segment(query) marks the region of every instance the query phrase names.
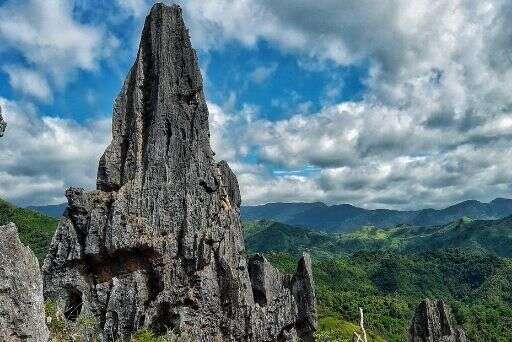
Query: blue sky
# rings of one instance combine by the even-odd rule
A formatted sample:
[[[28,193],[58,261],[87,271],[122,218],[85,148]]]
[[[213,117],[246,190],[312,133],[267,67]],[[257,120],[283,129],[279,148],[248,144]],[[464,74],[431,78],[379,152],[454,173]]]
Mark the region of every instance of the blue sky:
[[[245,205],[279,201],[323,201],[327,203],[349,203],[370,208],[383,207],[403,209],[441,207],[466,199],[490,200],[496,197],[510,197],[512,116],[512,30],[507,23],[512,15],[512,5],[507,1],[439,1],[433,4],[427,0],[360,1],[312,0],[280,1],[261,0],[179,1],[201,64],[209,108],[212,145],[219,159],[227,159],[237,174]],[[0,103],[9,128],[0,142],[0,196],[21,205],[60,203],[68,186],[94,187],[97,159],[109,141],[111,105],[136,54],[138,39],[146,14],[153,2],[148,0],[87,1],[83,0],[18,1],[0,0]]]

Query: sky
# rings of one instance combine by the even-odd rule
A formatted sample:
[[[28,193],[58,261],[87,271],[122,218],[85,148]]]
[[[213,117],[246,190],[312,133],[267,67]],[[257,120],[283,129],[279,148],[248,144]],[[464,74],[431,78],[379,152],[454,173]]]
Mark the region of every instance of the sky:
[[[244,205],[281,201],[300,202],[348,203],[367,208],[417,209],[429,207],[440,208],[468,199],[488,201],[498,197],[512,197],[512,2],[507,0],[381,0],[185,0],[176,2],[181,5],[202,70],[209,110],[212,145],[218,159],[226,159],[237,175]],[[112,104],[136,55],[138,42],[144,19],[153,2],[149,0],[0,0],[0,105],[9,127],[0,142],[0,197],[22,206],[63,203],[65,189],[72,186],[94,189],[98,159],[110,140]]]

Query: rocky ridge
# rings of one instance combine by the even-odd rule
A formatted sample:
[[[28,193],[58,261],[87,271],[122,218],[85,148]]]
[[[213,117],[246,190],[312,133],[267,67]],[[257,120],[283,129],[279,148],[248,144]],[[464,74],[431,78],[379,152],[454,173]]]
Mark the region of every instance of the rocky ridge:
[[[159,336],[171,331],[196,341],[284,341],[311,340],[316,326],[316,312],[310,256],[303,256],[294,275],[283,275],[261,256],[246,257],[239,216],[241,202],[237,179],[226,162],[215,162],[209,139],[208,114],[197,58],[193,49],[178,6],[155,4],[146,19],[137,57],[114,104],[113,114],[112,141],[100,159],[97,178],[97,190],[88,192],[74,187],[66,191],[68,206],[61,220],[43,267],[45,297],[54,301],[67,320],[74,321],[81,315],[94,316],[103,341],[128,340],[132,333],[147,326]]]
[[[0,341],[16,342],[17,341],[40,342],[48,341],[49,335],[46,325],[43,303],[43,288],[42,279],[37,259],[30,249],[20,242],[16,226],[12,223],[0,227]]]
[[[449,308],[442,300],[435,300],[425,299],[420,303],[415,312],[409,331],[408,342],[468,342],[464,331],[461,328],[456,326],[453,317]]]

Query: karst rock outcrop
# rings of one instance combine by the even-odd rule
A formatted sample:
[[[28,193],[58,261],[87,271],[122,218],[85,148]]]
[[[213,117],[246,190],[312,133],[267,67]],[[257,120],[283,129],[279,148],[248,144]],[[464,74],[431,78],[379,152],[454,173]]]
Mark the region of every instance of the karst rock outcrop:
[[[6,125],[6,124],[4,120],[3,121],[2,113],[2,109],[0,106],[0,137],[3,137],[4,131],[5,133]]]
[[[302,258],[294,275],[282,275],[261,256],[246,257],[239,216],[241,200],[237,180],[226,162],[216,162],[209,141],[208,111],[203,93],[202,77],[179,7],[155,4],[146,19],[136,60],[127,77],[113,108],[113,140],[100,159],[97,178],[97,190],[88,192],[73,187],[67,191],[68,206],[61,220],[43,267],[45,296],[55,301],[68,320],[74,320],[81,314],[95,317],[104,341],[127,340],[134,331],[147,327],[160,336],[171,330],[194,341],[294,341],[311,339],[316,323],[316,311],[310,258],[306,255]]]
[[[49,334],[46,326],[43,302],[43,283],[37,259],[30,249],[20,242],[16,226],[11,223],[0,227],[0,341],[11,342],[23,341],[32,342],[48,342]]]
[[[425,299],[420,303],[415,312],[409,331],[408,342],[466,342],[468,341],[463,330],[455,325],[454,319],[448,306],[441,300],[435,300]]]

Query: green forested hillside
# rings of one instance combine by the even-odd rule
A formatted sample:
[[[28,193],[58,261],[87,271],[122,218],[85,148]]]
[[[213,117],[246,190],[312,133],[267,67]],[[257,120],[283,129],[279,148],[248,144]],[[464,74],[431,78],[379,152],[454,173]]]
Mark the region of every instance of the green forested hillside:
[[[0,199],[0,225],[12,222],[16,224],[18,229],[21,241],[32,249],[39,260],[41,265],[56,228],[58,220],[28,209],[18,208]]]
[[[367,328],[386,341],[404,341],[414,309],[423,298],[441,298],[448,302],[452,308],[458,323],[462,325],[471,341],[512,341],[512,262],[508,259],[460,250],[443,251],[405,254],[393,252],[361,252],[348,257],[338,257],[314,260],[313,268],[321,323],[339,319],[340,325],[349,322],[357,323],[359,306],[364,308]],[[283,253],[268,253],[269,260],[283,270],[290,272],[296,267],[296,257]]]
[[[512,246],[511,241],[512,219],[506,218],[501,220],[489,221],[462,220],[446,225],[434,227],[399,226],[388,230],[366,227],[349,234],[326,234],[313,232],[279,223],[266,221],[262,225],[255,221],[244,225],[248,252],[264,252],[272,263],[286,271],[292,271],[296,266],[297,255],[308,249],[312,253],[314,262],[313,267],[322,326],[325,335],[335,327],[340,331],[351,322],[356,324],[360,305],[365,309],[367,326],[372,332],[388,341],[404,341],[413,310],[424,297],[445,299],[452,308],[457,320],[465,329],[471,341],[512,341],[512,260],[504,256],[511,256]]]
[[[363,227],[351,233],[342,234],[317,232],[276,222],[266,221],[253,221],[244,223],[246,243],[249,249],[255,252],[281,251],[296,254],[302,253],[303,250],[307,250],[317,257],[347,255],[359,251],[392,250],[404,252],[413,251],[417,252],[456,248],[473,250],[479,250],[505,257],[512,257],[512,216],[497,220],[473,220],[465,218],[445,225],[426,227],[420,227],[408,225],[400,225],[387,229],[380,229],[373,227]]]

